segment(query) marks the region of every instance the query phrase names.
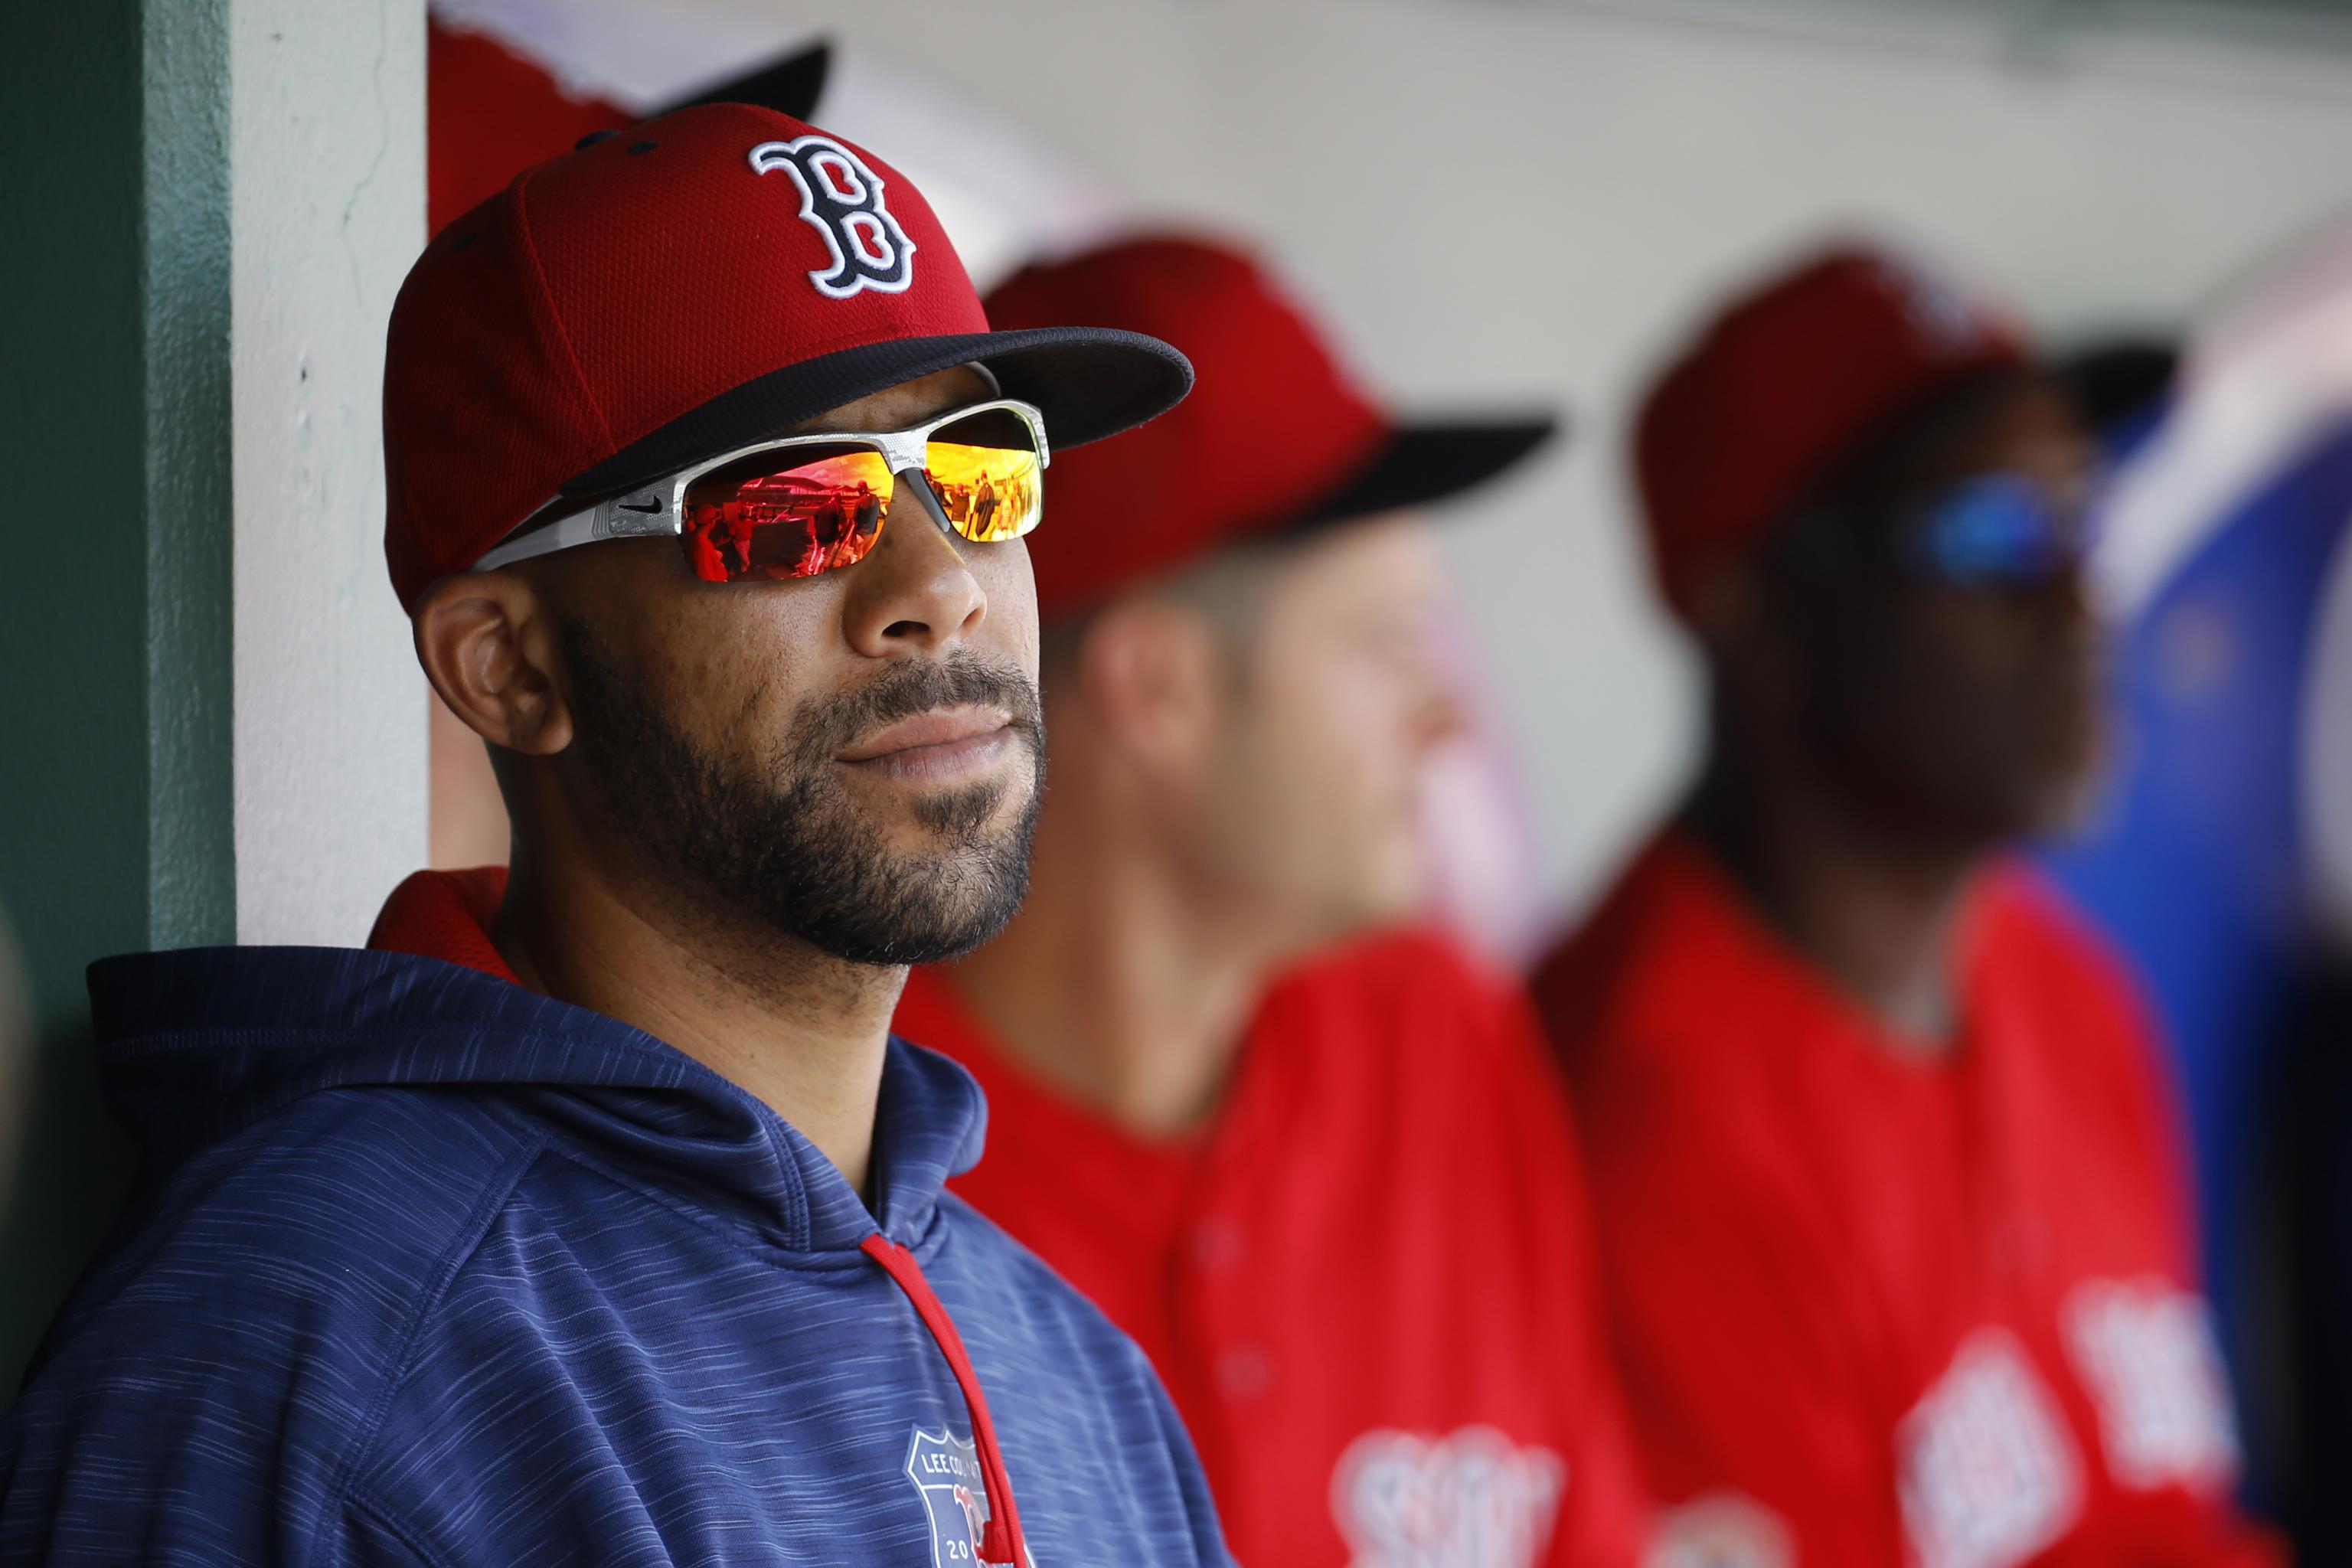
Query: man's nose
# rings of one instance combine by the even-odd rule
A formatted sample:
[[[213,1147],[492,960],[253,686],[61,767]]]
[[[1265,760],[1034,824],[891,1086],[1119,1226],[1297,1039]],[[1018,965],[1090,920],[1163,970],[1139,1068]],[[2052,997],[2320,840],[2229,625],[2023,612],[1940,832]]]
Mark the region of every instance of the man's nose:
[[[898,474],[882,538],[874,552],[853,570],[851,588],[845,605],[845,637],[858,652],[876,658],[933,651],[971,637],[986,616],[987,598],[928,482],[919,470]]]

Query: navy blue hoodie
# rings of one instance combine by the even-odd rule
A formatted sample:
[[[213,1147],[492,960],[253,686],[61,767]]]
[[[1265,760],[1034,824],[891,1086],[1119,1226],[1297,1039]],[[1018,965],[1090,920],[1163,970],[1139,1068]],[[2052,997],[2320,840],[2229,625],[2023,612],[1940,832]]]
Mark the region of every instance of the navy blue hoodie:
[[[1227,1563],[1198,1463],[1157,1378],[1133,1346],[1054,1274],[941,1186],[979,1157],[985,1110],[973,1081],[942,1057],[891,1041],[873,1143],[875,1213],[807,1141],[735,1085],[642,1031],[460,965],[397,952],[256,947],[111,958],[90,971],[108,1102],[144,1151],[130,1214],[50,1331],[20,1401],[0,1423],[0,1563],[493,1564],[971,1564],[1024,1537],[1036,1568]]]

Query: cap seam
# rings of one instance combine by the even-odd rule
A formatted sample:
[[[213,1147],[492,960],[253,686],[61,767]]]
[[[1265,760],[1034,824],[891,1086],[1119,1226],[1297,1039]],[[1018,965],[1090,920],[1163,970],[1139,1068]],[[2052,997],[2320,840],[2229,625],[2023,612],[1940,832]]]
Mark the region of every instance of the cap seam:
[[[556,341],[580,395],[597,421],[606,447],[615,446],[611,421],[588,382],[537,252],[528,213],[528,187],[538,172],[534,167],[518,177],[513,187],[516,224],[523,253]]]

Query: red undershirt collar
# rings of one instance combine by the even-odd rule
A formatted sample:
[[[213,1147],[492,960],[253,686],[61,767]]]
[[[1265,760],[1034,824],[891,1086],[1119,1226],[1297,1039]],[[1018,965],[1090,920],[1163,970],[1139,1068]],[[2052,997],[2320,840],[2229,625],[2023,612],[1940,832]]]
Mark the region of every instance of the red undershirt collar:
[[[520,982],[495,946],[489,932],[504,896],[508,875],[506,867],[492,865],[455,871],[421,870],[412,874],[394,889],[377,918],[367,942],[370,949],[410,953],[463,965],[514,984]]]

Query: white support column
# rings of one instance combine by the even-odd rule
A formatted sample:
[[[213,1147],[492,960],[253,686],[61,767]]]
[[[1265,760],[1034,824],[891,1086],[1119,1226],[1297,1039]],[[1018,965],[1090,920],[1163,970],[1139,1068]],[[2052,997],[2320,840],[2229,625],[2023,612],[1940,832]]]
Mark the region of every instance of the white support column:
[[[402,277],[425,240],[425,7],[421,0],[230,0],[235,549],[235,830],[238,941],[357,945],[392,884],[425,862],[427,697],[382,558],[383,491],[379,412],[385,321]]]

